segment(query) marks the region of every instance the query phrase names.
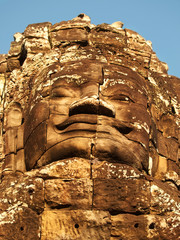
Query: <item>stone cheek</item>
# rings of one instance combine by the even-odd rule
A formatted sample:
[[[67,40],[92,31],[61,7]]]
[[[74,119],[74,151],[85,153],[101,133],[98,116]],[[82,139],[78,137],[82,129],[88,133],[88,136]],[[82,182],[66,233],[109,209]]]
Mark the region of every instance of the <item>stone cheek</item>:
[[[26,143],[27,140],[32,133],[34,129],[35,129],[42,123],[46,120],[48,119],[49,115],[48,103],[44,102],[42,102],[38,104],[33,108],[28,116],[28,120],[26,121],[25,126],[26,131],[24,131],[24,142]]]
[[[32,133],[29,137],[26,143],[25,144],[24,149],[25,147],[25,158],[26,166],[27,170],[33,168],[34,164],[34,159],[39,159],[44,152],[46,147],[46,122],[44,122],[39,125],[38,126]],[[27,162],[26,160],[27,158],[28,160]]]

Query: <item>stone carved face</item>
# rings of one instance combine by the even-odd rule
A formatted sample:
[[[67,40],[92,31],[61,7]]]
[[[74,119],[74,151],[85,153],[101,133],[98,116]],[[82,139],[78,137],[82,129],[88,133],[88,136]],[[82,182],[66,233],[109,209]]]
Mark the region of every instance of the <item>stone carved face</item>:
[[[145,88],[145,80],[133,71],[124,67],[113,65],[108,65],[87,60],[76,62],[69,64],[55,64],[49,67],[45,71],[47,74],[40,73],[37,78],[41,79],[44,85],[41,90],[35,89],[34,94],[31,95],[30,113],[28,119],[25,123],[25,158],[27,169],[31,169],[37,167],[59,160],[74,157],[79,157],[89,159],[96,159],[100,161],[106,160],[107,161],[127,164],[139,169],[147,169],[148,165],[148,157],[150,118],[147,109],[147,98]],[[42,100],[36,102],[39,94],[44,96]],[[49,72],[51,73],[50,81],[46,76]],[[52,83],[46,87],[48,81]]]
[[[9,238],[16,233],[16,238],[47,239],[63,238],[72,239],[84,239],[84,232],[88,239],[107,239],[116,236],[122,239],[143,238],[175,239],[179,236],[178,219],[179,174],[178,155],[179,140],[178,135],[178,107],[179,79],[168,75],[166,65],[158,60],[149,43],[138,34],[128,29],[121,29],[122,23],[109,25],[105,24],[94,26],[89,23],[89,18],[84,22],[84,14],[80,14],[77,19],[53,25],[46,23],[29,25],[23,34],[17,34],[7,57],[7,71],[0,55],[0,80],[4,78],[5,86],[5,98],[3,104],[4,113],[2,123],[5,147],[5,156],[2,168],[3,177],[1,184],[2,237],[8,234]]]
[[[163,173],[176,168],[179,142],[177,130],[178,120],[178,79],[168,75],[166,64],[159,61],[148,42],[135,32],[127,29],[122,29],[113,25],[102,24],[97,26],[91,25],[89,21],[85,21],[79,17],[71,21],[59,23],[53,26],[49,23],[29,25],[25,31],[20,42],[16,41],[12,44],[7,63],[8,68],[7,95],[5,102],[5,111],[9,104],[15,102],[20,103],[24,114],[24,123],[17,128],[24,128],[24,135],[23,146],[18,150],[22,150],[22,159],[24,163],[24,156],[27,170],[40,167],[59,160],[76,157],[92,160],[104,161],[127,164],[141,170],[149,171],[149,174],[155,176],[158,171],[160,176],[163,168]],[[5,152],[5,167],[7,164],[9,156],[17,152]],[[33,42],[43,41],[40,45]],[[18,171],[15,167],[16,171],[24,172],[21,167]],[[3,171],[7,171],[6,166]]]

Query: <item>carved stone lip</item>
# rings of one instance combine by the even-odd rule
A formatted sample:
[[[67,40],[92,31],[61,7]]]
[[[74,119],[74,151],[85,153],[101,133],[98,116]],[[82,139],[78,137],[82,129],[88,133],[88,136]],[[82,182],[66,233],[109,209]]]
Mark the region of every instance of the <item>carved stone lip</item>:
[[[126,134],[130,133],[134,129],[133,125],[127,122],[124,122],[117,119],[105,116],[100,115],[99,117],[98,115],[98,125],[100,125],[107,126],[107,125],[114,128],[120,132],[122,134]]]
[[[97,130],[98,125],[104,125],[105,127],[105,129],[107,125],[116,129],[121,133],[123,134],[127,134],[131,132],[133,129],[132,125],[128,123],[121,122],[117,119],[111,118],[111,117],[95,115],[93,114],[79,114],[71,116],[63,122],[59,124],[55,125],[55,130],[61,133],[65,132],[74,131],[85,131],[96,132]]]
[[[97,124],[97,115],[85,114],[79,114],[71,116],[63,122],[57,125],[55,125],[56,129],[59,131],[63,131],[65,130],[70,126],[74,124],[75,124],[77,125],[75,126],[79,126],[77,124],[82,124],[94,125],[94,128]],[[77,129],[78,131],[78,128],[76,127]]]

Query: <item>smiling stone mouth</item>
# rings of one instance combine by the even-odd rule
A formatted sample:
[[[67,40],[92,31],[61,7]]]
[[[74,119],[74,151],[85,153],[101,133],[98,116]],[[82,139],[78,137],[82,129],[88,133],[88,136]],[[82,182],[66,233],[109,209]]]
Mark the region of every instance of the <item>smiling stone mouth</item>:
[[[93,125],[103,125],[103,123],[104,122],[106,127],[106,125],[108,125],[115,128],[118,131],[122,134],[129,134],[133,129],[132,125],[131,125],[127,123],[121,122],[116,119],[108,117],[102,116],[101,115],[101,120],[103,118],[103,122],[102,123],[99,123],[98,119],[99,117],[98,115],[86,114],[79,114],[71,116],[63,122],[54,126],[59,131],[63,131],[67,129],[70,126],[74,124],[88,124],[92,126]],[[91,130],[91,129],[92,128],[88,129]]]
[[[97,123],[97,115],[82,114],[79,114],[71,116],[63,122],[59,124],[55,125],[56,129],[60,131],[63,131],[64,130],[71,125],[77,123],[84,123],[96,125]]]

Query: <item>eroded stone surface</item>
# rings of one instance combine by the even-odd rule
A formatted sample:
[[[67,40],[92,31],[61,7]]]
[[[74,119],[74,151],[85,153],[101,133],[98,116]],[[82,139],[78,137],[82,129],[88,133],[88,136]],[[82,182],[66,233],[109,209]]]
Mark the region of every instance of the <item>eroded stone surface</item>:
[[[179,191],[180,182],[179,173],[179,143],[180,139],[179,122],[179,106],[180,78],[169,76],[167,64],[161,62],[153,51],[151,42],[146,40],[136,32],[128,29],[123,29],[123,24],[119,21],[112,24],[92,25],[89,16],[82,14],[71,20],[53,24],[47,22],[28,25],[23,34],[16,33],[10,47],[9,54],[0,54],[0,173],[1,177],[0,190],[0,239],[49,240],[62,239],[103,239],[107,240],[156,239],[178,239],[180,234],[179,229],[180,214]]]
[[[93,195],[92,188],[93,187],[92,180],[88,179],[75,180],[71,179],[65,180],[58,179],[52,180],[46,180],[45,183],[45,201],[52,207],[56,207],[61,208],[65,207],[69,208],[82,209],[91,209],[92,207],[92,199]]]
[[[84,179],[85,178],[89,179],[91,175],[90,164],[89,160],[76,158],[71,158],[73,159],[66,159],[68,160],[54,162],[46,166],[42,167],[39,169],[32,170],[28,172],[25,173],[25,175],[32,177],[40,177],[44,179],[57,179],[55,178],[64,179],[77,179],[81,178]]]
[[[145,239],[172,239],[177,238],[175,237],[179,235],[179,223],[178,225],[179,217],[173,218],[171,215],[166,217],[162,216],[148,215],[139,216],[135,216],[131,214],[118,214],[120,215],[112,216],[111,218],[112,222],[111,237],[112,240],[121,239],[123,240],[128,239],[142,240]]]
[[[75,211],[59,210],[54,210],[48,211],[49,210],[43,212],[42,219],[42,240],[66,239],[70,239],[74,240],[79,239],[79,240],[88,239],[110,239],[110,216],[108,212],[98,211],[87,211],[89,210],[83,211],[79,210]]]
[[[23,240],[27,239],[32,240],[39,240],[40,238],[40,217],[33,211],[25,205],[12,205],[11,207],[7,209],[7,212],[0,213],[0,239],[3,240],[21,239]]]
[[[43,181],[40,177],[35,179],[27,177],[19,176],[10,177],[6,176],[0,186],[1,190],[0,192],[1,196],[0,201],[0,210],[6,210],[12,207],[13,205],[22,206],[24,205],[37,212],[42,212],[44,208],[44,192]]]
[[[94,192],[93,207],[99,209],[103,209],[109,211],[113,213],[119,212],[134,213],[145,213],[150,211],[150,188],[149,183],[148,181],[138,180],[130,180],[114,179],[100,180],[96,179],[98,180],[94,180]]]

